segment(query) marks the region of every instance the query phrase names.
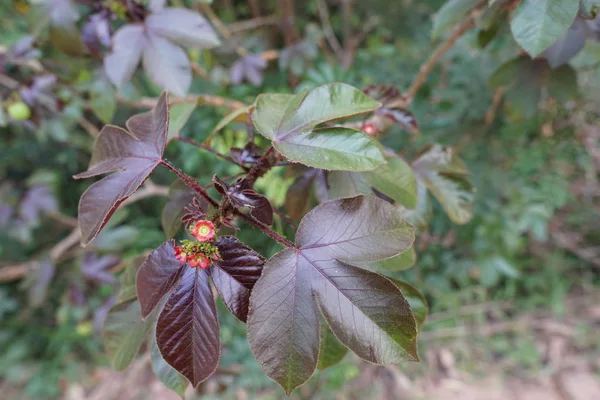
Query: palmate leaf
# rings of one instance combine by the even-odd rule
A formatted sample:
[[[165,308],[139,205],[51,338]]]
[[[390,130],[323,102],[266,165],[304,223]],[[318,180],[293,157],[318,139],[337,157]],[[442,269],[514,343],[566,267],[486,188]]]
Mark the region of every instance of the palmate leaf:
[[[256,358],[269,376],[281,385],[288,394],[294,389],[308,380],[317,366],[320,339],[318,310],[321,314],[339,341],[365,360],[381,364],[397,363],[403,360],[417,360],[416,345],[416,323],[409,305],[395,285],[381,275],[350,265],[370,262],[395,256],[409,248],[414,240],[414,229],[403,220],[393,206],[377,197],[359,196],[352,198],[326,202],[315,208],[303,218],[296,236],[297,247],[285,249],[270,259],[252,293],[247,327],[250,346]]]
[[[82,245],[87,245],[95,238],[121,203],[134,193],[161,161],[166,143],[168,118],[167,97],[163,92],[155,107],[151,111],[133,116],[126,123],[128,131],[118,127],[110,125],[105,126],[98,135],[94,148],[88,171],[75,175],[75,179],[88,178],[108,173],[112,174],[89,187],[82,196],[80,200],[78,218],[82,236]]]
[[[191,382],[194,387],[211,375],[218,364],[220,351],[219,328],[214,298],[209,283],[209,276],[226,305],[236,317],[245,322],[248,312],[250,292],[261,273],[265,259],[253,250],[245,246],[234,237],[222,236],[216,243],[222,260],[213,263],[207,270],[191,267],[174,259],[174,241],[165,242],[150,254],[138,271],[136,285],[138,297],[141,307],[141,315],[145,318],[152,313],[164,297],[168,295],[166,303],[158,318],[156,333],[156,340],[161,355],[167,363]]]
[[[316,129],[317,125],[342,118],[346,118],[373,111],[381,105],[354,87],[340,83],[334,83],[321,86],[309,91],[305,91],[296,95],[274,94],[262,94],[256,99],[253,121],[258,131],[264,136],[272,140],[273,146],[288,159],[313,167],[331,170],[365,171],[374,169],[385,161],[382,154],[370,138],[360,131],[343,127],[328,127]]]
[[[569,0],[522,0],[519,4],[514,13],[511,23],[511,29],[515,39],[531,57],[535,58],[548,48],[562,36],[572,24],[576,16],[579,9],[579,1]]]

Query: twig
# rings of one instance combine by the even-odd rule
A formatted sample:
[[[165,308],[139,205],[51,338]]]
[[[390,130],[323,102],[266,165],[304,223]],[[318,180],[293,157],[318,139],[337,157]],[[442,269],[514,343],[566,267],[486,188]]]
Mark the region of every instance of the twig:
[[[77,227],[78,222],[76,218],[65,215],[58,212],[49,212],[47,215],[51,218],[67,226],[73,227]]]
[[[408,105],[412,102],[416,94],[424,83],[438,61],[446,54],[448,50],[452,48],[458,39],[466,32],[475,26],[475,19],[472,17],[468,17],[465,21],[456,27],[451,35],[444,41],[438,45],[438,46],[421,67],[419,73],[415,78],[410,86],[405,93],[405,97]]]
[[[229,156],[220,153],[215,150],[211,147],[207,145],[202,144],[190,139],[179,136],[174,138],[174,139],[197,147],[207,151],[222,159],[239,167],[246,170],[246,167],[235,160]]]
[[[97,137],[99,133],[99,129],[92,123],[84,117],[81,117],[78,121],[78,123],[89,135],[93,137]]]
[[[196,102],[200,105],[204,104],[216,107],[225,107],[229,109],[234,110],[247,107],[247,105],[239,101],[211,95],[189,95],[191,96],[170,98],[169,103],[170,105]],[[116,99],[120,102],[135,108],[147,108],[149,109],[155,106],[158,98],[154,98],[144,97],[138,100],[130,100],[118,95]]]
[[[440,312],[434,313],[428,316],[427,319],[428,324],[448,319],[453,319],[459,316],[471,315],[486,312],[497,310],[505,311],[513,307],[509,302],[490,302],[480,304],[468,305],[455,310],[444,312]]]
[[[196,63],[192,63],[191,66],[192,72],[197,76],[203,79],[208,80],[210,77],[208,72]]]
[[[343,56],[343,49],[334,32],[330,22],[330,18],[328,9],[327,5],[324,0],[317,0],[317,2],[319,13],[319,17],[322,25],[325,37],[330,46],[340,61]]]
[[[221,21],[212,8],[208,3],[201,2],[200,6],[213,25],[226,40],[230,41],[233,36],[225,24]],[[241,57],[248,55],[248,51],[240,46],[236,46],[236,50],[237,54]]]
[[[492,104],[486,114],[485,119],[485,124],[489,126],[494,122],[497,111],[502,99],[504,92],[504,88],[499,86],[494,93]]]
[[[256,29],[264,26],[275,25],[279,24],[279,17],[275,15],[270,15],[272,16],[267,16],[254,18],[249,20],[233,23],[227,26],[228,30],[231,34],[235,34],[249,30]]]

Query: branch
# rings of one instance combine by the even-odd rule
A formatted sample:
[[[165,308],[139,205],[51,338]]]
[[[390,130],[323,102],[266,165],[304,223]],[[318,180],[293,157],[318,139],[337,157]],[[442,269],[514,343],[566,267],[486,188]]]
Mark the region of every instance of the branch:
[[[247,107],[247,105],[239,101],[211,95],[192,95],[184,97],[169,98],[169,105],[198,102],[198,105],[208,105],[216,107],[225,107],[229,109],[234,110]],[[117,101],[135,108],[145,108],[149,109],[154,107],[159,99],[155,98],[144,97],[138,100],[129,100],[117,94]]]
[[[327,5],[324,0],[317,0],[319,15],[323,29],[325,37],[330,46],[338,58],[341,60],[343,55],[343,51],[342,47],[340,43],[336,37],[332,27],[330,21],[329,13]]]
[[[462,23],[456,27],[451,35],[444,41],[438,45],[438,46],[421,67],[419,73],[415,78],[410,86],[405,93],[407,105],[411,103],[418,91],[425,82],[434,67],[442,57],[446,54],[448,50],[452,48],[458,39],[466,32],[475,26],[475,19],[471,16]]]
[[[207,151],[226,161],[235,165],[245,170],[247,169],[246,167],[235,160],[231,157],[220,153],[215,150],[211,147],[207,145],[202,144],[190,139],[179,136],[174,138],[174,139],[197,147]]]
[[[201,2],[200,6],[206,15],[214,26],[226,40],[231,41],[233,36],[225,24],[221,21],[212,8],[208,3]],[[248,51],[240,46],[236,46],[236,50],[237,54],[241,57],[248,55]]]
[[[279,22],[279,17],[275,15],[270,15],[272,16],[267,16],[254,18],[249,20],[233,23],[227,26],[228,31],[233,34],[266,26],[271,25],[277,25]]]

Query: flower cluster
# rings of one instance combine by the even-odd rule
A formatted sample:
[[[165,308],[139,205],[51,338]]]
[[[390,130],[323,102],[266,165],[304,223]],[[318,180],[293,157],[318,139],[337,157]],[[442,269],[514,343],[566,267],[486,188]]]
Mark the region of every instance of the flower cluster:
[[[200,268],[204,269],[209,267],[212,262],[220,259],[218,248],[212,243],[216,237],[214,226],[212,222],[205,220],[200,220],[193,225],[190,229],[191,234],[195,237],[197,241],[183,240],[180,246],[175,246],[175,257],[178,261],[187,263],[191,268]]]

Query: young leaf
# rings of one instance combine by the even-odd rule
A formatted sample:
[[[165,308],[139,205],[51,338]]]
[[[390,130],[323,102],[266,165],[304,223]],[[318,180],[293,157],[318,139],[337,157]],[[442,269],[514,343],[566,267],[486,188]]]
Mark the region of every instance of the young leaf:
[[[194,388],[209,377],[214,372],[218,365],[220,354],[219,326],[215,301],[208,280],[208,275],[205,269],[185,267],[179,284],[171,294],[158,318],[156,329],[156,340],[161,354],[167,363],[188,379]]]
[[[515,10],[511,23],[511,28],[514,38],[529,55],[533,58],[537,57],[559,39],[567,30],[573,22],[579,9],[579,1],[569,0],[522,0]]]
[[[121,203],[134,193],[161,161],[166,143],[168,118],[167,97],[163,92],[156,105],[151,111],[131,117],[126,124],[128,131],[115,126],[107,125],[101,131],[96,141],[88,171],[75,175],[75,179],[88,178],[107,173],[113,173],[107,177],[91,185],[82,196],[79,203],[79,223],[82,234],[82,245],[87,245],[95,238]]]
[[[374,197],[359,196],[352,198],[326,202],[315,208],[303,218],[296,236],[297,247],[285,249],[270,259],[252,293],[247,327],[250,346],[255,356],[267,374],[282,386],[287,393],[308,380],[318,365],[319,339],[319,322],[317,310],[320,310],[332,331],[343,344],[362,358],[375,363],[386,364],[418,359],[416,352],[416,324],[407,302],[397,288],[383,276],[348,264],[358,264],[392,257],[408,249],[414,239],[414,229],[407,224],[389,203]]]
[[[452,221],[458,224],[465,224],[471,219],[472,215],[473,192],[469,177],[469,173],[464,164],[460,159],[453,154],[452,149],[445,149],[438,145],[434,145],[414,162],[413,167],[416,174],[423,182],[442,206]]]
[[[114,368],[120,371],[125,369],[131,362],[138,352],[141,345],[145,340],[148,333],[153,323],[153,318],[142,320],[140,314],[140,303],[136,300],[118,304],[109,311],[104,326],[104,332],[103,336],[105,348]]]
[[[310,166],[323,169],[360,171],[371,170],[384,162],[383,156],[373,142],[363,132],[343,127],[331,127],[315,129],[319,124],[337,119],[350,117],[372,111],[381,105],[354,87],[341,83],[322,85],[308,92],[302,92],[294,96],[277,94],[263,94],[257,98],[253,121],[258,131],[264,136],[272,140],[273,146],[289,159]]]
[[[176,392],[183,400],[185,391],[189,385],[189,383],[185,377],[180,374],[167,363],[162,356],[154,338],[152,341],[151,356],[151,363],[153,371],[161,382],[168,388]]]
[[[249,301],[251,291],[261,274],[265,260],[260,254],[244,245],[236,238],[232,236],[221,236],[216,244],[219,250],[221,260],[214,263],[210,273],[213,282],[219,294],[232,314],[233,314],[243,322],[247,320]]]
[[[137,296],[141,306],[141,314],[143,318],[146,318],[160,302],[163,297],[172,289],[182,276],[185,265],[174,258],[174,241],[171,240],[164,243],[152,252],[140,267],[137,274],[136,285]]]

